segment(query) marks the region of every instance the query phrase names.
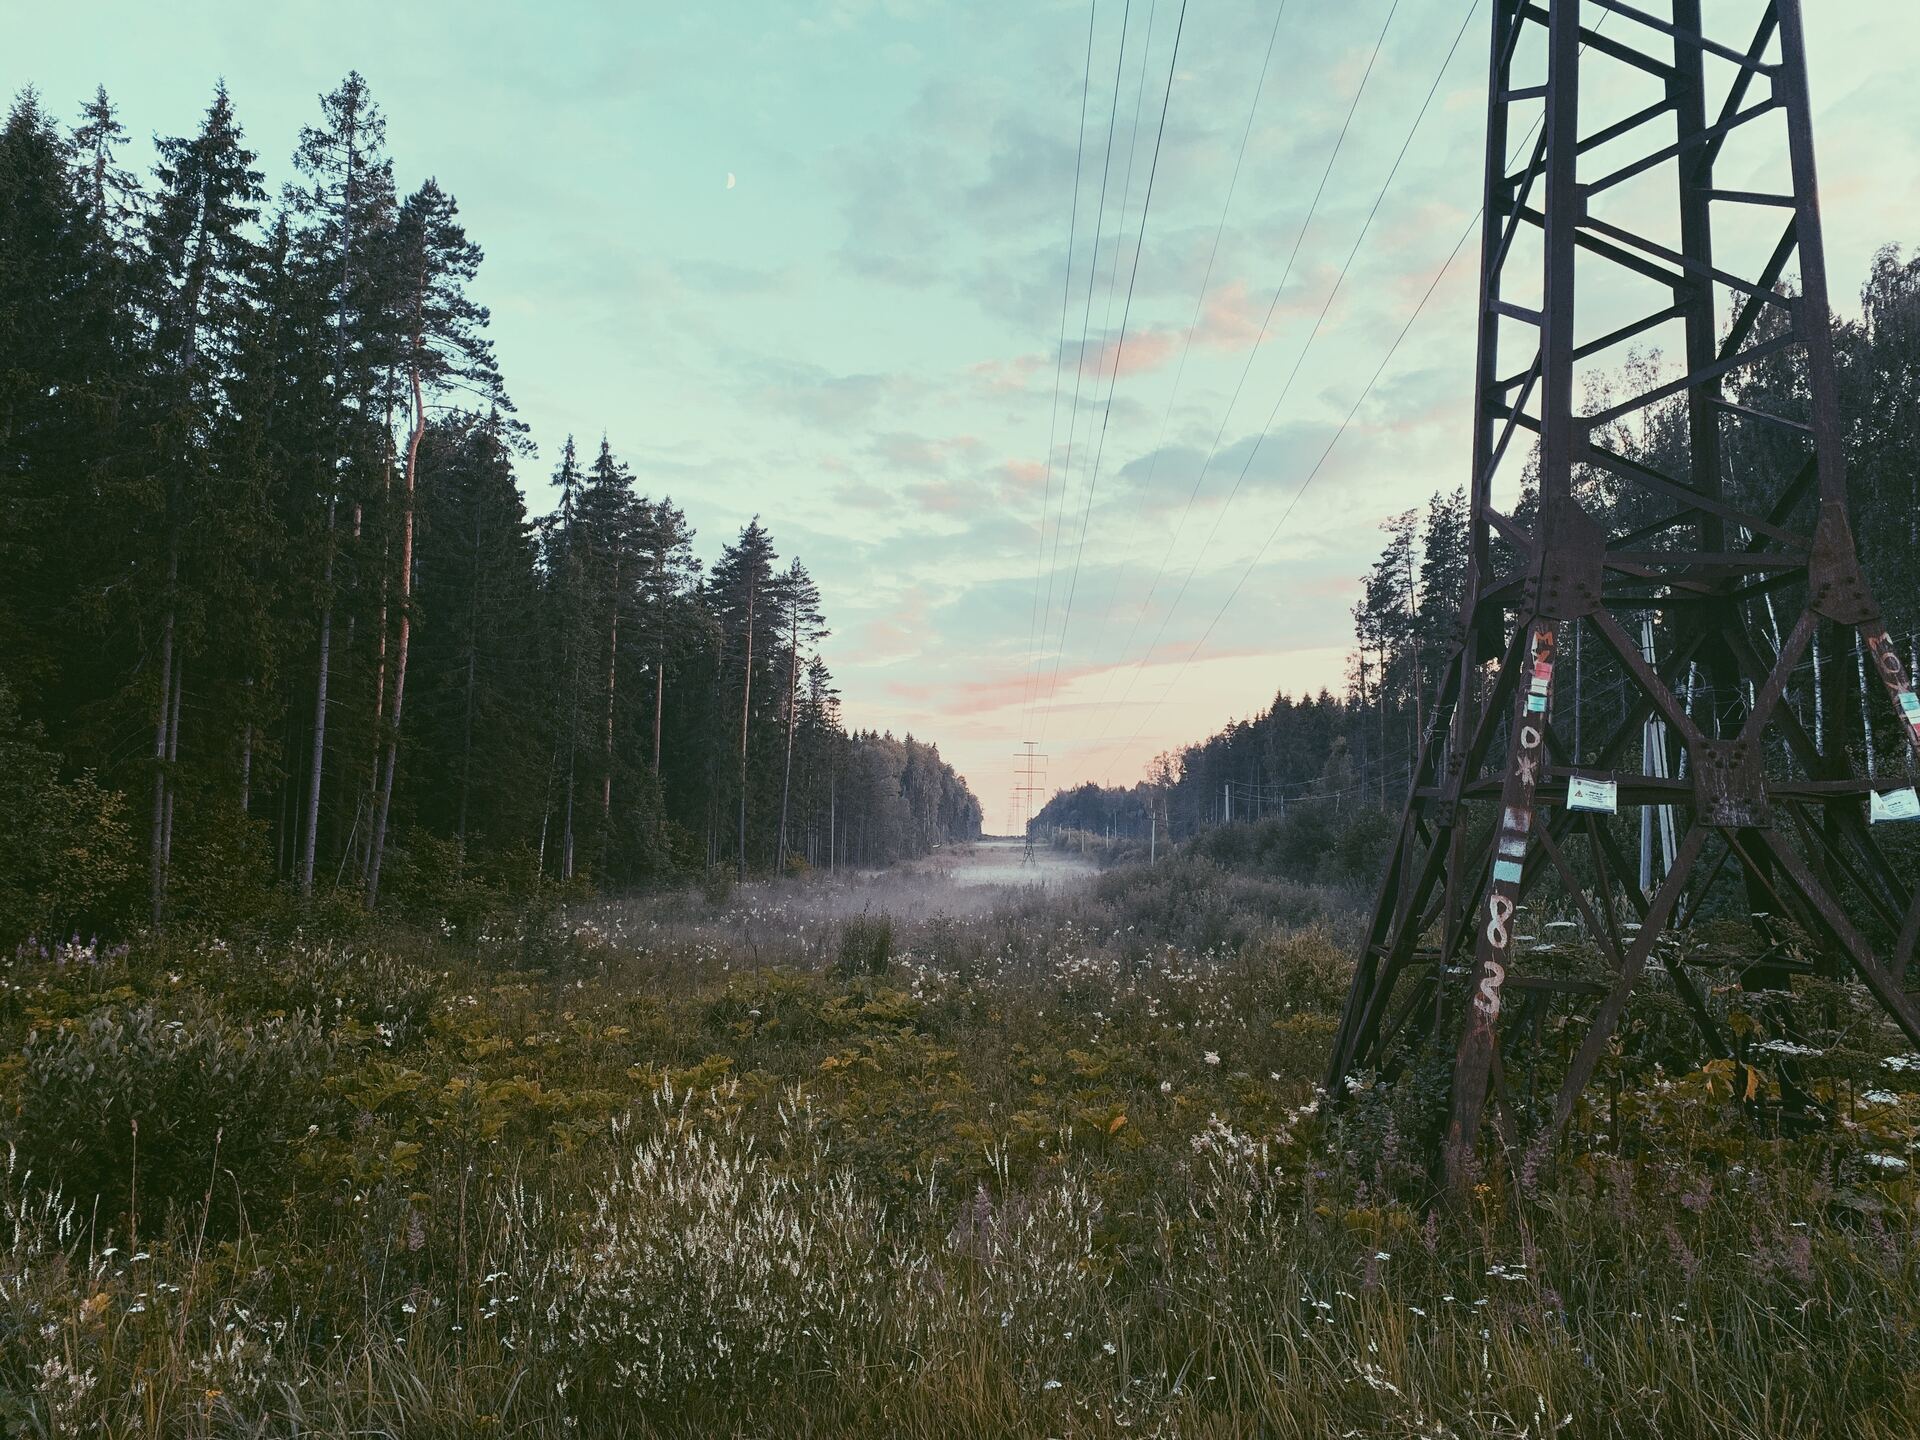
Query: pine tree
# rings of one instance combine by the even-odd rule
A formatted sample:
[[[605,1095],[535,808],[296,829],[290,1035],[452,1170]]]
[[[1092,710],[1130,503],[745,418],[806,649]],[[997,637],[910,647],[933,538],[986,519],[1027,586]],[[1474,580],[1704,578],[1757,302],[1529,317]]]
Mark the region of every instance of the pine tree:
[[[788,823],[799,694],[800,654],[802,645],[814,646],[829,633],[822,615],[819,590],[797,557],[779,578],[774,594],[782,614],[786,638],[788,681],[785,702],[786,729],[779,825],[775,851],[776,870],[784,871],[788,853]]]
[[[392,243],[403,330],[400,364],[410,394],[412,415],[404,469],[400,542],[396,573],[399,597],[391,698],[386,721],[385,756],[369,852],[367,903],[376,904],[397,766],[412,619],[413,554],[420,445],[428,424],[427,397],[461,396],[498,408],[506,404],[489,340],[483,334],[488,312],[469,297],[466,288],[478,272],[482,252],[459,225],[454,200],[430,178],[402,206]]]

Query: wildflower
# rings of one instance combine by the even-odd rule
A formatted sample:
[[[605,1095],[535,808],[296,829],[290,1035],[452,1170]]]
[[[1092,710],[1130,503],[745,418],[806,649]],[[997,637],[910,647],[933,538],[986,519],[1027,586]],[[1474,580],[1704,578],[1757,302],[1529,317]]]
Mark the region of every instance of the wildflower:
[[[1205,1063],[1210,1066],[1218,1066],[1220,1059],[1217,1051],[1207,1051],[1204,1056]]]
[[[1170,1094],[1173,1089],[1172,1081],[1164,1080],[1160,1084],[1159,1089],[1162,1094]]]
[[[1775,1038],[1761,1042],[1756,1048],[1778,1055],[1799,1057],[1808,1056],[1818,1056],[1824,1053],[1821,1049],[1787,1040]]]

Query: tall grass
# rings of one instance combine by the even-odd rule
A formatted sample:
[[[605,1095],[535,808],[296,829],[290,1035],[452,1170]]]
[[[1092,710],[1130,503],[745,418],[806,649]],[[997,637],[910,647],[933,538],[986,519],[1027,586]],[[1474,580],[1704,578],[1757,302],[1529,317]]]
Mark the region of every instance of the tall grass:
[[[1834,1130],[1776,1139],[1734,1109],[1724,1074],[1611,1072],[1622,1088],[1544,1165],[1488,1181],[1464,1209],[1429,1211],[1407,1105],[1382,1090],[1327,1112],[1312,1092],[1343,989],[1345,913],[1318,893],[1180,864],[960,919],[878,924],[794,889],[601,908],[554,931],[499,926],[470,946],[414,935],[345,944],[142,942],[124,955],[17,956],[0,991],[10,1161],[0,1191],[0,1428],[31,1435],[1450,1436],[1908,1436],[1920,1432],[1920,1236],[1909,1170],[1917,1072],[1880,1060]],[[278,1063],[273,1101],[227,1106],[211,1131],[168,1112],[205,1106],[209,1059],[246,1082]],[[130,1131],[124,1151],[69,1143],[79,1120]]]

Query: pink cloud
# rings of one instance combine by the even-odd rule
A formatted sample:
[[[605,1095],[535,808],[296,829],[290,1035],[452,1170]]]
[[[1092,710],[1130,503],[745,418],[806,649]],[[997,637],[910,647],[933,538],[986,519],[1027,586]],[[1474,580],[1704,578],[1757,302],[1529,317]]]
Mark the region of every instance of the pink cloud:
[[[978,362],[968,367],[968,373],[982,383],[989,392],[998,393],[1022,392],[1028,388],[1028,382],[1045,365],[1045,356],[1036,353],[1020,355],[1008,360],[991,359]]]
[[[1247,282],[1242,279],[1228,282],[1213,289],[1206,298],[1195,334],[1196,342],[1212,348],[1233,349],[1251,345],[1260,334],[1265,309],[1250,296]]]
[[[1151,372],[1166,363],[1176,344],[1176,336],[1169,331],[1149,330],[1129,334],[1099,343],[1087,352],[1086,365],[1088,376],[1111,379],[1116,375],[1123,378]]]
[[[875,620],[867,623],[863,630],[863,652],[869,660],[895,658],[912,652],[915,648],[914,638],[905,628],[888,620]]]
[[[996,490],[998,499],[1005,505],[1023,506],[1034,498],[1034,493],[1047,485],[1049,477],[1047,467],[1040,461],[1024,459],[1002,461],[995,471],[999,481]]]
[[[1108,662],[1062,665],[1056,683],[1051,664],[1042,665],[1038,679],[1026,668],[991,679],[964,681],[957,684],[905,681],[890,681],[886,689],[895,697],[920,705],[929,705],[939,716],[960,717],[986,714],[1024,703],[1036,692],[1043,695],[1051,688],[1061,710],[1073,708],[1066,703],[1066,692],[1078,681],[1099,676],[1120,667]]]
[[[945,470],[952,460],[971,460],[984,446],[978,437],[968,434],[939,438],[908,432],[890,432],[876,437],[871,450],[890,467],[931,473]]]
[[[973,486],[946,481],[934,481],[908,487],[907,494],[924,510],[939,514],[952,514],[966,511],[975,498]]]

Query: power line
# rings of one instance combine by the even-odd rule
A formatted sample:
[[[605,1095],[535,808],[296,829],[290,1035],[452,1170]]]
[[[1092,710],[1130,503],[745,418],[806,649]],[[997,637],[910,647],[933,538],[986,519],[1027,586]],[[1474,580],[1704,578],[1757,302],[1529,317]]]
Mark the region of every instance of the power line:
[[[1398,8],[1398,0],[1394,0],[1378,35],[1339,132],[1273,295],[1207,454],[1200,467],[1182,509],[1181,516],[1118,655],[1124,657],[1131,647],[1174,551],[1208,471],[1224,437],[1224,433],[1265,338],[1274,313],[1290,277],[1356,113]],[[1110,678],[1099,703],[1104,706],[1111,687]],[[1124,704],[1134,682],[1131,678],[1119,704]]]
[[[1253,559],[1242,573],[1226,600],[1209,623],[1206,630],[1182,662],[1169,684],[1150,705],[1126,745],[1130,747],[1139,738],[1147,721],[1165,698],[1175,687],[1240,591],[1248,577],[1260,561],[1304,494],[1350,425],[1358,410],[1377,383],[1381,375],[1429,301],[1468,238],[1484,217],[1484,205],[1474,216],[1435,275],[1372,376],[1323,452],[1310,471]],[[1505,163],[1509,169],[1532,141],[1544,121],[1544,114],[1536,119]],[[1607,17],[1603,13],[1595,27],[1596,33]],[[1110,773],[1114,761],[1110,760],[1102,778]],[[1151,651],[1141,659],[1140,669],[1144,669],[1146,659],[1150,657]],[[1580,47],[1583,54],[1587,47],[1584,41]]]
[[[1126,1],[1116,59],[1114,96],[1105,151],[1093,249],[1089,267],[1082,333],[1076,357],[1076,377],[1071,406],[1067,451],[1064,462],[1059,518],[1055,526],[1052,566],[1049,571],[1040,635],[1043,639],[1051,631],[1051,604],[1054,582],[1059,570],[1060,540],[1066,517],[1066,494],[1071,481],[1072,456],[1089,330],[1091,305],[1104,220],[1104,204],[1111,167],[1114,128],[1117,122],[1121,77],[1127,38],[1131,0]],[[1029,698],[1027,718],[1030,723],[1035,696]],[[1036,653],[1035,666],[1037,676],[1039,657]],[[1119,230],[1117,226],[1115,244],[1119,243]]]
[[[1104,450],[1104,443],[1125,346],[1128,325],[1151,203],[1184,22],[1187,0],[1183,0],[1168,66],[1167,79],[1140,223],[1112,371],[1084,507],[1080,533],[1063,616],[1060,644],[1055,651],[1054,665],[1041,718],[1042,739],[1055,700],[1061,660],[1064,654],[1088,526]]]
[[[1103,352],[1111,333],[1111,305],[1117,290],[1117,274],[1125,228],[1144,97],[1144,88],[1157,10],[1157,0],[1152,0],[1140,60],[1136,92],[1135,110],[1130,126],[1128,155],[1120,205],[1118,211],[1101,332]],[[1051,593],[1059,572],[1059,550],[1068,512],[1068,489],[1071,484],[1070,464],[1072,448],[1077,431],[1078,385],[1076,385],[1075,406],[1069,432],[1069,473],[1064,479],[1060,503],[1060,517],[1055,529],[1054,550],[1054,568],[1049,577],[1049,602],[1039,646],[1030,658],[1033,668],[1031,697],[1027,714],[1028,728],[1032,728],[1033,715],[1032,706],[1041,703],[1041,673],[1045,666],[1048,637],[1051,632]],[[1076,376],[1084,374],[1084,361],[1091,334],[1090,329],[1084,324],[1077,364],[1081,367]],[[1048,697],[1041,721],[1043,728],[1051,703],[1051,683],[1044,690]],[[1116,65],[1115,115],[1119,101],[1118,79],[1120,66]],[[1090,307],[1094,271],[1089,272],[1088,311]],[[1053,675],[1057,680],[1059,653],[1056,649]],[[1098,246],[1097,238],[1092,264],[1097,270]],[[1141,238],[1143,241],[1146,209],[1143,205]],[[1123,18],[1122,53],[1124,57],[1125,23]],[[1084,546],[1084,525],[1077,545]],[[1139,248],[1136,243],[1134,263],[1137,269]],[[1065,621],[1063,617],[1062,641],[1064,645]],[[1077,579],[1078,550],[1076,550],[1076,575]],[[1097,392],[1098,380],[1097,365],[1095,380]]]
[[[1453,247],[1367,383],[1275,525],[1200,638],[1191,649],[1166,689],[1150,705],[1126,745],[1130,747],[1137,739],[1161,701],[1173,690],[1245,583],[1348,428],[1463,247],[1479,223],[1481,217],[1477,213]]]
[[[1036,643],[1040,594],[1040,581],[1045,561],[1047,516],[1051,506],[1051,476],[1057,429],[1058,405],[1064,361],[1064,345],[1071,288],[1073,247],[1077,229],[1077,210],[1084,150],[1085,120],[1090,87],[1091,63],[1098,0],[1091,1],[1074,181],[1058,340],[1056,350],[1056,375],[1051,412],[1049,440],[1045,460],[1045,479],[1030,616],[1027,669],[1030,673],[1023,689],[1023,711],[1030,705],[1032,681],[1037,671]]]
[[[1206,538],[1198,548],[1174,598],[1163,615],[1156,633],[1132,672],[1119,704],[1124,705],[1146,664],[1160,644],[1201,563],[1217,535],[1231,505],[1240,492],[1254,460],[1273,425],[1346,280],[1450,64],[1480,1],[1470,0],[1464,16],[1390,168],[1303,345],[1269,413],[1227,495]],[[1143,616],[1152,593],[1151,589],[1141,612]]]
[[[1250,104],[1226,194],[1192,315],[1185,333],[1171,391],[1149,458],[1148,467],[1141,489],[1150,490],[1183,381],[1185,368],[1210,285],[1224,229],[1230,210],[1282,20],[1287,9],[1287,0],[1280,0]],[[1119,589],[1117,575],[1099,624],[1099,634],[1104,635]],[[1175,541],[1180,530],[1176,526]]]

